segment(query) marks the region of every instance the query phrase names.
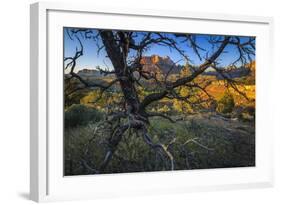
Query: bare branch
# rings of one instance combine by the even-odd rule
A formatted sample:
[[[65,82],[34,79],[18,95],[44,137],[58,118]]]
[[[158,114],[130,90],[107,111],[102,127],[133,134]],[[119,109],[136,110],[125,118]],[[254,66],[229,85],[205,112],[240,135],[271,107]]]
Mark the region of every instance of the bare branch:
[[[220,46],[214,54],[202,64],[200,65],[198,69],[189,76],[176,80],[174,83],[168,84],[167,90],[165,90],[159,93],[154,93],[147,96],[145,98],[141,103],[140,108],[143,109],[150,104],[155,101],[159,100],[163,98],[169,93],[168,90],[170,90],[186,84],[186,83],[190,82],[194,79],[199,75],[205,71],[210,65],[214,63],[214,62],[219,56],[227,45],[229,41],[230,37],[225,37],[224,41],[222,42]]]

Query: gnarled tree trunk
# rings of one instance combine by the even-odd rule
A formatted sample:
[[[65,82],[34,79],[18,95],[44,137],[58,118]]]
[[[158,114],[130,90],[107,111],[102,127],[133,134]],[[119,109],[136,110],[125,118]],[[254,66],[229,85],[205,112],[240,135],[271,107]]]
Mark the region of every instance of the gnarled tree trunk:
[[[107,53],[113,65],[116,77],[119,81],[122,92],[124,96],[125,103],[127,112],[130,114],[135,115],[135,117],[139,116],[144,118],[145,120],[144,112],[145,114],[144,110],[140,110],[140,101],[135,87],[134,82],[132,75],[133,75],[127,68],[127,59],[128,49],[124,49],[129,46],[125,44],[129,42],[124,39],[120,41],[121,46],[118,45],[114,38],[112,31],[101,31],[101,33],[100,34]]]

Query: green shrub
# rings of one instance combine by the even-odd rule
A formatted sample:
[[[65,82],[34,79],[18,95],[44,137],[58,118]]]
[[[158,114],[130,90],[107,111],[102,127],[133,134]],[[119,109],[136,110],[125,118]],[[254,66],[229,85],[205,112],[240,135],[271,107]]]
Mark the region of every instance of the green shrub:
[[[218,112],[226,114],[226,113],[230,113],[232,112],[235,105],[234,99],[232,95],[228,92],[225,92],[223,96],[218,102],[217,110]]]
[[[81,125],[85,125],[89,123],[90,122],[97,122],[101,120],[102,118],[102,113],[96,109],[80,104],[72,104],[65,112],[64,120],[65,124],[65,127],[75,127]]]
[[[173,157],[176,170],[209,168],[230,167],[253,166],[255,162],[255,149],[254,136],[255,128],[251,126],[236,129],[236,131],[230,131],[224,128],[229,125],[228,121],[215,124],[213,120],[199,119],[190,119],[190,120],[172,123],[165,119],[156,117],[150,120],[149,133],[154,143],[162,143],[169,150]],[[97,122],[83,126],[67,128],[64,133],[64,170],[65,175],[75,175],[94,174],[82,164],[82,160],[86,161],[88,165],[97,170],[105,157],[108,150],[108,140],[112,135],[112,131],[108,125],[103,126]],[[101,173],[115,173],[138,172],[151,171],[170,170],[170,165],[169,161],[164,153],[160,153],[150,147],[146,144],[141,136],[127,130],[124,134],[111,160],[106,169]],[[190,140],[194,140],[198,143],[196,143]]]

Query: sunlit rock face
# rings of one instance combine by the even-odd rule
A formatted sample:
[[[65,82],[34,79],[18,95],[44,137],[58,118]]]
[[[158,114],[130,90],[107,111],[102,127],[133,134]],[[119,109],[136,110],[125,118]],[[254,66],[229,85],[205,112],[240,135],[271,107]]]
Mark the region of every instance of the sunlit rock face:
[[[182,67],[183,66],[177,65],[171,60],[169,56],[166,56],[162,57],[157,55],[153,55],[151,56],[145,56],[141,59],[141,63],[143,66],[143,70],[148,72],[159,73],[165,74],[169,72],[170,73],[179,73]]]

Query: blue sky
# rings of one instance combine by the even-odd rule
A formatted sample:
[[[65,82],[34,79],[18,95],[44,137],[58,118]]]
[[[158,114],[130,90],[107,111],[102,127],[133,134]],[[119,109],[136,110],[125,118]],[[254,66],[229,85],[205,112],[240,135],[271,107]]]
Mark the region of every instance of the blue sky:
[[[98,54],[98,45],[102,46],[102,41],[99,39],[85,38],[85,36],[77,33],[77,37],[80,39],[84,49],[84,54],[77,61],[77,65],[75,71],[86,68],[91,69],[97,66],[104,68],[109,67],[107,68],[112,69],[112,65],[110,61],[106,56],[106,52],[103,48]],[[172,50],[165,46],[153,44],[148,50],[143,53],[144,56],[149,56],[155,54],[161,56],[169,56],[174,62],[178,62],[178,64],[185,64],[185,60],[183,58],[176,50]],[[80,49],[79,42],[75,36],[69,36],[67,32],[68,28],[64,28],[64,57],[70,57],[75,56],[76,48]],[[180,42],[184,39],[176,39],[172,34],[166,33],[162,33],[165,35],[176,40],[179,46],[185,53],[188,57],[193,65],[198,65],[203,63],[204,59],[200,60],[193,50],[188,46],[186,42]],[[226,66],[233,62],[240,55],[236,47],[229,44],[225,49],[225,53],[222,54],[219,59],[220,66]],[[207,53],[211,55],[215,48],[214,49],[208,40],[211,35],[195,34],[196,39],[196,43],[205,50],[200,50],[200,56],[205,57]],[[135,43],[141,40],[143,35],[147,32],[135,32],[139,35],[135,39]],[[241,42],[247,41],[250,37],[239,37]],[[97,34],[97,29],[91,29],[93,35]],[[212,35],[213,38],[219,38],[222,36],[216,35]],[[251,56],[254,61],[255,56]],[[133,55],[133,53],[130,54]]]

